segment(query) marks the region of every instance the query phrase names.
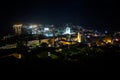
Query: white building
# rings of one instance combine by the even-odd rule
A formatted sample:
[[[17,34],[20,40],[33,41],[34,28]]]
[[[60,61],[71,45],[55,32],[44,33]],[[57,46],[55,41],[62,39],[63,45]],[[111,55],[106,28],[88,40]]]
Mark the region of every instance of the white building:
[[[62,34],[71,34],[71,30],[70,27],[66,27],[65,32]]]

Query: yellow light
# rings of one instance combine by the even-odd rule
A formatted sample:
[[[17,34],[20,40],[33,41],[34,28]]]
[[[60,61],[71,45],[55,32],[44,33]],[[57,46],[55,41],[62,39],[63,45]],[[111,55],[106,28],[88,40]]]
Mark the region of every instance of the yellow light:
[[[22,58],[22,54],[14,53],[11,55],[18,59],[21,59]]]
[[[14,27],[22,26],[22,24],[17,24],[13,26],[16,26]]]
[[[106,40],[102,40],[107,43],[112,43],[112,40],[110,39],[104,39]]]
[[[77,40],[80,44],[81,40],[81,36],[79,32],[77,36]]]
[[[113,42],[109,39],[106,41],[109,43]]]

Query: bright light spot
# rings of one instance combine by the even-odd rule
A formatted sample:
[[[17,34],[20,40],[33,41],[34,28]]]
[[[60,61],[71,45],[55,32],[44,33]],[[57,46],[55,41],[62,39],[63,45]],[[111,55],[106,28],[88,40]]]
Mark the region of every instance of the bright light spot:
[[[115,41],[119,41],[120,40],[116,38]]]
[[[106,41],[109,43],[113,42],[109,39]]]
[[[110,39],[104,39],[106,40],[102,40],[107,43],[112,43],[112,40]]]
[[[32,24],[30,27],[29,25],[29,28],[33,28]]]
[[[49,31],[49,28],[44,28],[44,31]]]
[[[87,36],[87,38],[90,38],[90,36]]]
[[[49,44],[48,47],[51,47],[51,44]]]

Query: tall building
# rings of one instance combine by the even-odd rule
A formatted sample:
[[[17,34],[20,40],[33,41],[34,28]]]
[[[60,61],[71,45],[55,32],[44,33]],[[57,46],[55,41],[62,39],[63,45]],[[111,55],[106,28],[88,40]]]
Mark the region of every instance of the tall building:
[[[21,34],[21,30],[22,24],[15,24],[17,25],[13,25],[13,29],[14,29],[16,35],[20,35]]]
[[[81,43],[81,35],[78,31],[77,38],[77,42]]]

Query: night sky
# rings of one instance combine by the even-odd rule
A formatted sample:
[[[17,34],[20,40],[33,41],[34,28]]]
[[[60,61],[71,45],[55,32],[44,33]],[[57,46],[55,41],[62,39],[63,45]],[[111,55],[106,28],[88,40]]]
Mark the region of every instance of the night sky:
[[[116,1],[110,0],[54,0],[56,1],[48,0],[26,0],[6,1],[4,0],[4,2],[0,2],[0,28],[1,26],[0,33],[3,34],[7,34],[11,32],[12,26],[15,23],[30,23],[32,22],[44,24],[52,24],[59,25],[67,23],[71,23],[77,25],[77,24],[82,25],[88,27],[92,27],[96,29],[102,30],[106,29],[113,30],[120,30],[119,25],[120,27],[119,20],[119,8]]]

